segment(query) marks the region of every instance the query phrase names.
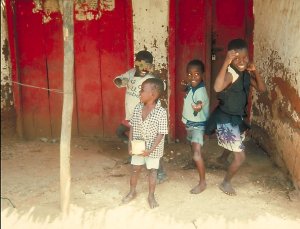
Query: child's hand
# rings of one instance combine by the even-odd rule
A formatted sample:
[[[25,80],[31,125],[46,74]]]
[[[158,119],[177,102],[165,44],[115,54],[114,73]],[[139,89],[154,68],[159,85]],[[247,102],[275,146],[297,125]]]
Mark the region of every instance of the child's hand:
[[[191,104],[192,107],[195,112],[198,112],[202,109],[203,105],[202,101],[198,101],[197,104],[193,105],[195,104]]]
[[[126,78],[122,79],[120,78],[116,78],[114,81],[114,83],[118,86],[116,87],[126,86],[127,85],[129,80]]]
[[[128,144],[128,151],[129,155],[132,155],[132,149],[131,142],[129,139]]]
[[[132,150],[130,150],[132,149],[128,150],[128,154],[131,155],[132,155]]]
[[[145,157],[149,156],[150,155],[150,151],[148,150],[144,150],[142,154],[141,155]]]
[[[180,87],[182,91],[187,91],[187,89],[189,85],[190,84],[186,81],[188,80],[182,80],[180,83]]]
[[[230,65],[233,60],[240,54],[234,50],[231,50],[227,52],[227,55],[224,62],[228,65]]]
[[[185,87],[189,86],[189,84],[186,80],[182,80],[180,83],[181,86],[185,86]]]
[[[247,69],[249,72],[253,72],[256,71],[256,67],[255,67],[254,63],[250,62],[248,65]]]
[[[114,82],[117,86],[121,86],[122,84],[122,80],[120,78],[116,78],[114,81]]]

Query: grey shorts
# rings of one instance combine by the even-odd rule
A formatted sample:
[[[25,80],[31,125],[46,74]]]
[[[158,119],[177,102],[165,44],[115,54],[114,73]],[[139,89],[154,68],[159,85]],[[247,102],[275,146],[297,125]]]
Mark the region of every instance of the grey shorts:
[[[196,127],[198,128],[192,127],[186,127],[187,135],[187,140],[191,142],[192,143],[197,143],[201,145],[202,147],[203,145],[203,140],[204,132],[205,128],[203,127]]]
[[[159,168],[159,164],[160,158],[145,157],[143,156],[136,155],[132,155],[131,162],[132,165],[142,165],[146,164],[146,168],[149,169],[157,169]]]

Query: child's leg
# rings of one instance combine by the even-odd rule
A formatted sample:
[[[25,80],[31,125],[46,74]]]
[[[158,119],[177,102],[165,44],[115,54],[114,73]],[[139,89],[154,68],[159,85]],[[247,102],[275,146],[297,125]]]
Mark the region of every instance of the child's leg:
[[[204,161],[201,154],[201,145],[198,143],[192,142],[192,149],[194,154],[193,159],[195,162],[199,175],[199,184],[195,186],[191,191],[190,189],[190,193],[195,194],[201,193],[201,192],[205,190],[206,186],[205,175],[205,170]]]
[[[149,178],[148,176],[149,182],[149,188],[148,201],[150,208],[154,208],[159,206],[159,205],[156,200],[154,195],[156,186],[157,178],[157,170],[159,167],[160,158],[155,158],[147,157],[146,162],[146,166],[149,172]]]
[[[232,152],[227,149],[224,149],[223,153],[222,154],[222,155],[217,158],[217,162],[222,163],[220,164],[225,164],[225,165],[229,164],[228,159],[228,158],[230,154]]]
[[[163,160],[161,156],[159,163],[159,167],[157,171],[157,180],[159,184],[163,183],[167,178],[167,177],[163,164]]]
[[[116,132],[117,136],[123,140],[128,140],[127,132],[129,131],[129,127],[127,126],[125,121],[123,121],[117,128]]]
[[[245,159],[245,152],[243,151],[239,152],[234,152],[234,159],[230,165],[222,183],[221,183],[219,187],[225,193],[229,195],[235,195],[236,193],[231,184],[231,180],[238,170],[243,163]]]
[[[127,203],[129,202],[136,197],[136,191],[137,181],[142,168],[142,166],[138,165],[133,165],[132,167],[132,171],[130,181],[130,190],[128,194],[124,197],[122,201],[123,203]]]
[[[148,200],[150,208],[154,208],[159,206],[155,198],[154,194],[156,186],[156,184],[157,170],[155,169],[150,169],[149,172],[149,189]]]
[[[223,181],[219,186],[221,190],[225,193],[229,195],[235,195],[236,193],[231,184],[231,180],[232,178],[236,173],[244,161],[245,160],[245,156],[243,140],[244,140],[243,134],[241,135],[240,131],[239,126],[232,126],[232,124],[229,123],[225,124],[217,124],[217,130],[218,144],[222,147],[228,150],[225,152],[224,159],[227,153],[229,155],[228,151],[232,151],[234,154],[234,158],[232,162],[229,166],[225,177]],[[229,135],[231,139],[231,141],[227,141]]]

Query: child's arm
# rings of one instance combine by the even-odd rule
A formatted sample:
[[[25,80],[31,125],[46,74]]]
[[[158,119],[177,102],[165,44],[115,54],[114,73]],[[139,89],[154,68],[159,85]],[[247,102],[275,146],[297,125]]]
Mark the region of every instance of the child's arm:
[[[121,75],[117,76],[113,81],[115,85],[119,88],[122,87],[126,87],[128,83],[130,76],[130,74],[132,74],[133,69],[130,69],[130,70]]]
[[[255,65],[252,63],[251,62],[248,66],[247,70],[248,70],[251,76],[250,81],[251,85],[257,90],[260,92],[265,92],[266,90],[266,86],[264,81],[260,75],[256,70]]]
[[[236,51],[232,50],[231,50],[227,52],[227,55],[223,64],[216,78],[214,85],[214,90],[217,92],[219,92],[225,89],[232,81],[232,77],[231,73],[228,73],[227,70],[228,67],[232,61],[238,54]]]
[[[149,150],[145,150],[142,155],[145,156],[149,156],[150,154],[151,153],[152,153],[161,141],[165,135],[163,134],[158,134],[152,146]]]
[[[188,84],[187,80],[182,80],[180,83],[180,87],[181,91],[187,92],[189,86],[189,82]]]

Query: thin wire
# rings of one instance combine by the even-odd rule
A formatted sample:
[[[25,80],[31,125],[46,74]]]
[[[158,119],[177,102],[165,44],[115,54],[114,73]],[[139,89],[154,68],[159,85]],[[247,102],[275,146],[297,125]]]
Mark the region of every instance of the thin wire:
[[[9,81],[9,82],[19,85],[27,87],[40,89],[49,91],[57,93],[66,94],[72,94],[70,93],[66,93],[61,90],[57,89],[50,89],[42,87],[35,86],[27,84],[20,83],[15,81]]]

